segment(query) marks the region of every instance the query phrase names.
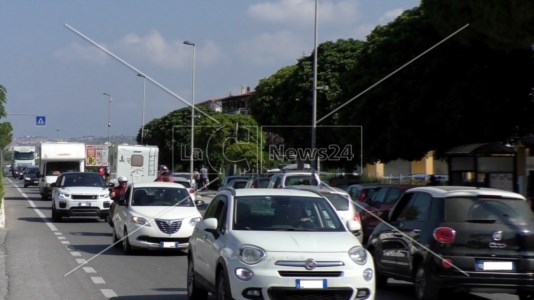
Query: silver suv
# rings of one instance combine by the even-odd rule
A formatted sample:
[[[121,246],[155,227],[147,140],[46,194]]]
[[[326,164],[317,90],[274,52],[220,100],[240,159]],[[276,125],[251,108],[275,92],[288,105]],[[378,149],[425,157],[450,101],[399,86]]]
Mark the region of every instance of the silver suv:
[[[290,172],[278,173],[271,176],[268,186],[268,188],[284,188],[287,186],[298,186],[296,185],[318,186],[322,183],[317,173],[313,172],[307,172]]]

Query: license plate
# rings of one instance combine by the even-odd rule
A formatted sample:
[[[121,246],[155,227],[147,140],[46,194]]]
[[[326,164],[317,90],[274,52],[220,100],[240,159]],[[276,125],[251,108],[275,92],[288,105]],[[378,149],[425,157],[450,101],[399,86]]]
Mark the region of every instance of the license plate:
[[[514,269],[514,263],[511,261],[484,261],[480,260],[476,262],[477,268],[478,269],[486,271],[513,271]]]
[[[160,248],[178,248],[179,244],[178,242],[160,242]]]
[[[80,202],[79,201],[78,206],[89,207],[91,206],[91,202]]]
[[[327,281],[326,279],[318,280],[306,280],[296,279],[296,288],[299,289],[326,289],[327,287]]]

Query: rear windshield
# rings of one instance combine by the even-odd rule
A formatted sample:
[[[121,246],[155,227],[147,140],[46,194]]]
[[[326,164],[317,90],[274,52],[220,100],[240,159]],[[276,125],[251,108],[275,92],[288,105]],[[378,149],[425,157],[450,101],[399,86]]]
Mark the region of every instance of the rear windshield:
[[[349,199],[346,197],[340,194],[332,193],[323,193],[323,197],[324,195],[332,204],[335,208],[336,210],[341,211],[345,211],[349,210]]]
[[[445,200],[446,206],[446,219],[455,222],[481,222],[492,223],[515,224],[534,223],[534,217],[531,210],[526,201],[518,199],[484,198],[449,198]]]

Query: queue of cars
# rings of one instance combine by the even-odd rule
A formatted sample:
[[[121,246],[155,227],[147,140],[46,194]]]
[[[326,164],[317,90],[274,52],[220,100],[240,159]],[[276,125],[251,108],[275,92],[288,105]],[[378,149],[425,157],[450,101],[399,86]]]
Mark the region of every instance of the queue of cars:
[[[415,298],[419,300],[446,298],[457,292],[502,292],[518,294],[520,300],[534,298],[534,217],[523,195],[496,189],[452,186],[361,185],[362,189],[373,186],[372,198],[351,198],[350,192],[331,187],[310,174],[295,174],[295,179],[289,174],[273,176],[269,183],[280,182],[284,188],[242,188],[228,187],[220,189],[207,208],[203,218],[198,209],[203,201],[195,201],[187,187],[178,183],[147,182],[130,184],[113,217],[113,244],[129,255],[135,248],[188,250],[187,293],[191,299],[205,299],[210,292],[218,299],[242,298],[253,299],[283,298],[287,296],[304,298],[331,297],[338,299],[375,299],[376,289],[386,286],[389,278],[413,282]],[[105,192],[94,194],[95,199],[77,198],[78,189],[69,185],[66,179],[82,175],[65,173],[55,182],[52,214],[54,221],[61,221],[64,216],[93,212],[99,218],[106,208],[97,207],[98,198],[106,201]],[[96,189],[107,190],[105,184],[94,183]],[[63,204],[69,198],[73,204]]]

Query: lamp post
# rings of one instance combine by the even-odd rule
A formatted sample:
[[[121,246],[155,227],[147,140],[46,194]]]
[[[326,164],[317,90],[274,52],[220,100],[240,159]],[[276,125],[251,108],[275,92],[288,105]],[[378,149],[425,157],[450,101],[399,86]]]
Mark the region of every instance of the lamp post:
[[[110,107],[112,100],[112,98],[110,94],[105,92],[104,91],[103,95],[108,96],[108,114],[107,118],[108,128],[108,146],[110,143],[110,129],[111,125],[110,120]]]
[[[179,126],[177,125],[173,125],[172,128],[171,146],[171,156],[172,154],[171,161],[171,174],[174,173],[174,150],[175,146],[174,137],[174,128]]]
[[[146,90],[146,77],[144,74],[138,73],[137,76],[143,78],[143,93],[142,112],[142,118],[141,137],[141,144],[144,145],[144,134],[145,116],[145,108]]]
[[[193,182],[194,178],[194,130],[195,122],[194,118],[195,112],[195,43],[190,41],[184,41],[183,44],[193,47],[192,66],[192,83],[191,118],[191,142],[190,165],[190,182]]]
[[[316,153],[315,149],[316,147],[316,134],[317,120],[316,116],[317,112],[317,12],[318,0],[315,0],[315,7],[314,30],[314,48],[313,71],[313,77],[312,100],[312,135],[311,140],[312,146],[311,144],[312,149],[311,153]],[[317,157],[312,157],[312,172],[318,172],[318,168]]]

